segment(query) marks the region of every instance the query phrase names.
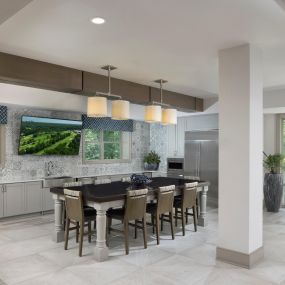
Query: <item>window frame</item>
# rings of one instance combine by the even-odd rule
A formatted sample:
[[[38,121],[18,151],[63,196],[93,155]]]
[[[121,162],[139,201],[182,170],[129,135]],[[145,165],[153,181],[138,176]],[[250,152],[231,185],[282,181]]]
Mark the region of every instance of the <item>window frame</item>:
[[[95,159],[89,160],[85,159],[85,153],[86,149],[85,140],[85,135],[86,129],[83,129],[82,136],[82,160],[84,164],[102,164],[123,163],[130,163],[132,154],[131,155],[132,135],[133,134],[129,133],[129,140],[128,138],[129,144],[129,158],[123,159],[125,158],[115,159],[102,159],[103,156],[104,158],[104,143],[105,145],[104,138],[104,130],[98,130],[100,133],[100,143],[98,144],[100,149],[100,155],[101,159]],[[123,133],[125,132],[119,131],[120,133],[120,151],[121,157],[123,154]],[[106,143],[118,143],[116,142],[106,141]]]

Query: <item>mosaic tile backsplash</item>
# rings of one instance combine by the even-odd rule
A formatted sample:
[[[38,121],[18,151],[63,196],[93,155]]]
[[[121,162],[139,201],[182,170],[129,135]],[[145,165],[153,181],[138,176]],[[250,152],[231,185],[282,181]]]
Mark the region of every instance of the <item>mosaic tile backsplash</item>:
[[[46,176],[47,164],[51,161],[53,166],[51,175],[60,176],[64,175],[73,176],[87,176],[106,175],[138,172],[143,170],[143,157],[151,150],[157,151],[161,156],[162,160],[160,168],[161,171],[166,171],[167,139],[167,131],[166,127],[159,125],[150,125],[144,122],[135,121],[134,126],[134,131],[132,134],[132,159],[130,163],[94,164],[84,164],[82,160],[82,143],[79,156],[41,156],[41,157],[29,155],[18,156],[18,149],[21,120],[21,115],[37,116],[80,120],[82,115],[78,113],[41,110],[14,106],[9,108],[8,117],[8,124],[5,126],[6,130],[5,144],[6,150],[6,154],[4,167],[0,168],[0,183],[15,181],[34,180],[41,179]]]

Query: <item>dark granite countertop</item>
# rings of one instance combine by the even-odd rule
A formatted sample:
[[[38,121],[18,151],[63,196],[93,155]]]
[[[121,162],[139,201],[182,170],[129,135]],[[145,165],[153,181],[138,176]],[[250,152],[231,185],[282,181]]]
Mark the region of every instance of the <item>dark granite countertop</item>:
[[[79,186],[68,187],[68,189],[79,191],[82,191],[84,200],[88,201],[99,202],[106,202],[124,199],[126,195],[127,190],[130,186],[130,183],[126,182],[116,181],[118,182],[114,182],[107,184],[102,184],[98,185],[90,184]],[[182,179],[163,177],[158,177],[156,178],[152,178],[152,182],[147,185],[150,190],[148,191],[154,191],[160,187],[165,186],[171,185],[175,185],[176,187],[180,187],[184,185],[184,183],[195,182],[194,180]],[[63,195],[63,187],[55,187],[50,189],[50,192],[56,194]],[[204,181],[198,181],[198,186],[207,186],[211,183]]]

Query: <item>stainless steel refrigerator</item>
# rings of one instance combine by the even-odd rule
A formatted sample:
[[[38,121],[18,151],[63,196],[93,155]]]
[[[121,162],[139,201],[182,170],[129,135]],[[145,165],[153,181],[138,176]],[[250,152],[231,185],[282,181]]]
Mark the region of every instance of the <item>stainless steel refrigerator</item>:
[[[201,180],[210,182],[210,185],[208,195],[208,203],[214,206],[218,206],[218,130],[212,130],[210,131],[189,131],[185,132],[185,150],[184,171],[184,175],[199,177]]]

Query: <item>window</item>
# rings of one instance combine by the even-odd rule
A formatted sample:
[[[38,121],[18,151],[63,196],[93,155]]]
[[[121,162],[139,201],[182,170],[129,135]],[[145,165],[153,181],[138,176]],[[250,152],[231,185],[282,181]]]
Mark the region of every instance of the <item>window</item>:
[[[130,133],[126,132],[116,131],[101,131],[89,129],[85,129],[83,135],[83,156],[85,162],[99,162],[104,163],[109,162],[113,162],[130,161],[130,142],[131,138]]]

